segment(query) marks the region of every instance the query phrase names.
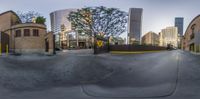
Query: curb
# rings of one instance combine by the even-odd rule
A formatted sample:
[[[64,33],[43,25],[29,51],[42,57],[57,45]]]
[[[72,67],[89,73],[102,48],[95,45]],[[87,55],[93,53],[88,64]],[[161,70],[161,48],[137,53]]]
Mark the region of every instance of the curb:
[[[166,50],[162,50],[160,51],[112,51],[109,53],[114,54],[140,54],[149,53],[153,53],[165,51]]]

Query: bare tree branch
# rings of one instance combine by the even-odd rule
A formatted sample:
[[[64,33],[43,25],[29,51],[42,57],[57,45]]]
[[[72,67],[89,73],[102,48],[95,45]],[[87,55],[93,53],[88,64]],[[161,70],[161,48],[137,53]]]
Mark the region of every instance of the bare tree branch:
[[[121,34],[126,31],[127,17],[127,13],[116,8],[108,8],[101,6],[99,7],[88,7],[80,9],[74,12],[71,12],[67,18],[70,20],[73,25],[75,30],[78,30],[83,32],[87,34],[94,35],[94,33],[97,33],[98,36],[100,33],[104,33],[103,37],[104,36],[117,36]]]

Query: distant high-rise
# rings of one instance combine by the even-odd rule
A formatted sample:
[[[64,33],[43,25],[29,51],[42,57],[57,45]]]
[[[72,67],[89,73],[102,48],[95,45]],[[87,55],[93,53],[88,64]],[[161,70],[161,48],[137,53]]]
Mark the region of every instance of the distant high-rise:
[[[142,23],[142,15],[143,9],[141,8],[131,8],[129,9],[129,13],[128,28],[128,44],[140,44],[141,40]]]
[[[171,46],[172,44],[172,46],[177,48],[178,46],[178,31],[177,27],[168,27],[164,29],[163,28],[159,36],[161,36],[158,38],[160,38],[159,42],[160,44],[158,45],[163,46],[167,47],[169,43]]]
[[[176,17],[175,20],[175,27],[179,28],[178,29],[178,34],[181,36],[183,36],[183,30],[184,18],[180,17]]]

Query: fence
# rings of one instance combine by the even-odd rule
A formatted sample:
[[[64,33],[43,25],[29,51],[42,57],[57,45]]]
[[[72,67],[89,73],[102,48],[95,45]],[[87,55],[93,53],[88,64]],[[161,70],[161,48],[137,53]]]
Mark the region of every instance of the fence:
[[[143,45],[110,45],[109,49],[110,47],[110,51],[155,51],[162,50],[166,50],[166,47],[155,46]]]

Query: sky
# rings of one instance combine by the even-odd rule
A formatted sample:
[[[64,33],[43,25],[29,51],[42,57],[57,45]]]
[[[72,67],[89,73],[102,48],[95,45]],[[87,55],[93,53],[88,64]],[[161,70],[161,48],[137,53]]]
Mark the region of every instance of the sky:
[[[54,12],[52,11],[58,10],[72,8],[79,8],[91,6],[102,6],[118,8],[121,10],[128,12],[129,8],[143,8],[142,32],[142,35],[150,31],[156,32],[156,33],[160,32],[163,28],[170,26],[174,26],[174,21],[175,17],[184,17],[184,32],[193,18],[200,14],[200,0],[0,0],[0,13],[4,12],[9,10],[26,12],[27,11],[33,11],[38,12],[42,15],[47,18],[47,26],[48,30],[51,30],[50,25],[50,18],[49,13]],[[123,33],[121,37],[126,37],[127,33]]]

